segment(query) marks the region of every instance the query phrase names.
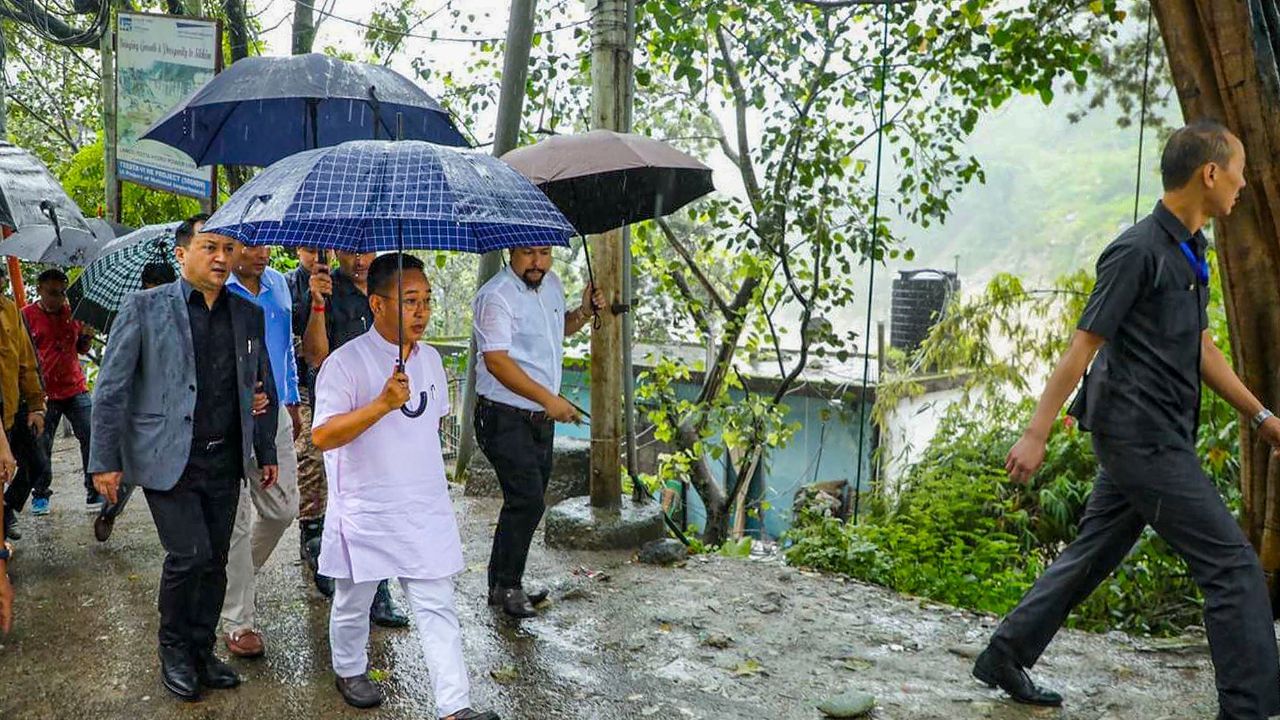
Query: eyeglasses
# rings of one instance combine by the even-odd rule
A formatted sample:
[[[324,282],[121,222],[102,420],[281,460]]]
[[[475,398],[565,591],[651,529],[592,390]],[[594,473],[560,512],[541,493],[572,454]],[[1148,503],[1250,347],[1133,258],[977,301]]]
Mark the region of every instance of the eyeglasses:
[[[425,298],[401,299],[401,306],[415,312],[421,310],[425,310],[430,309],[434,299],[429,296]],[[379,293],[373,294],[391,301],[395,301],[396,297]]]

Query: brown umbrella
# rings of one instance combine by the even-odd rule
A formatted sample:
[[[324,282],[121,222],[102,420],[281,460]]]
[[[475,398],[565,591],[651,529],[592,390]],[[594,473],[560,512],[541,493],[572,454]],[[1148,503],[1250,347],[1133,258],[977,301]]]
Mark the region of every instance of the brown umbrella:
[[[509,152],[501,158],[542,189],[581,235],[599,233],[669,214],[713,190],[711,169],[693,157],[663,142],[639,135],[597,130],[583,134],[554,136],[538,143]]]

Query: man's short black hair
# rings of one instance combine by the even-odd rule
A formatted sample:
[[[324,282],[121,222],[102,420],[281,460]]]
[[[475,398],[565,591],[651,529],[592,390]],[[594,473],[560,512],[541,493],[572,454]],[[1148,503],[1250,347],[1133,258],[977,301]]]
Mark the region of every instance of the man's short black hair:
[[[154,262],[144,266],[141,273],[141,281],[144,288],[149,287],[153,287],[170,283],[175,281],[177,276],[172,266],[166,262]]]
[[[68,283],[70,278],[61,270],[57,268],[49,268],[40,273],[37,279],[37,284],[43,284],[49,282],[55,282]]]
[[[175,231],[175,240],[177,245],[181,247],[188,247],[191,240],[195,234],[195,224],[207,221],[211,215],[204,213],[198,213],[181,222]]]
[[[1177,190],[1187,185],[1197,171],[1209,162],[1225,166],[1231,158],[1230,130],[1215,120],[1199,120],[1174,131],[1163,150],[1160,164],[1163,188],[1167,191]]]
[[[402,262],[404,271],[415,270],[425,272],[424,263],[417,257],[404,253],[389,253],[378,257],[371,263],[367,277],[367,284],[370,293],[388,296],[395,291],[395,283],[398,266],[398,256],[403,256]]]

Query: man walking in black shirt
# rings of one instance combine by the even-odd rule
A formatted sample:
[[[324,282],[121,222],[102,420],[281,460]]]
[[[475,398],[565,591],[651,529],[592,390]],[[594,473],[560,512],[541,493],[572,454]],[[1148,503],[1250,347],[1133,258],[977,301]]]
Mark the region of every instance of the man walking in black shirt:
[[[1280,449],[1280,423],[1241,382],[1209,334],[1207,312],[1209,271],[1203,227],[1209,219],[1229,214],[1244,186],[1245,153],[1240,140],[1216,122],[1199,122],[1173,132],[1160,161],[1165,194],[1152,213],[1119,236],[1099,256],[1096,284],[1067,352],[1051,376],[1028,429],[1009,454],[1006,467],[1014,481],[1025,482],[1043,463],[1048,433],[1066,399],[1093,359],[1082,390],[1070,411],[1091,434],[1100,469],[1074,541],[1058,557],[996,631],[974,666],[974,676],[1028,704],[1061,705],[1061,695],[1034,685],[1024,669],[1034,665],[1068,615],[1117,567],[1149,524],[1183,558],[1205,597],[1205,625],[1216,674],[1220,720],[1262,720],[1280,712],[1280,670],[1270,602],[1258,558],[1195,455],[1202,380],[1248,419],[1266,442]]]

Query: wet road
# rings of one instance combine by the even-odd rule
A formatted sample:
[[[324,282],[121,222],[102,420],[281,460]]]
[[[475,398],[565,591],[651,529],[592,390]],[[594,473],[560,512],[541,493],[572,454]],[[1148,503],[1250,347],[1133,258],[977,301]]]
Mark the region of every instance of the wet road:
[[[540,618],[518,624],[495,615],[484,605],[484,567],[498,503],[463,496],[454,494],[469,568],[459,579],[458,599],[475,706],[498,710],[506,718],[818,718],[815,702],[851,687],[871,692],[880,700],[873,718],[1075,718],[1093,720],[1213,717],[1213,682],[1203,642],[1158,652],[1129,637],[1063,633],[1036,671],[1037,678],[1068,696],[1063,711],[1014,706],[968,678],[969,654],[989,633],[994,619],[921,603],[868,586],[786,568],[769,559],[694,558],[685,568],[667,569],[636,565],[623,553],[570,553],[547,550],[538,538],[528,574],[552,586],[552,603]],[[11,565],[18,596],[14,633],[0,640],[0,719],[183,719],[286,720],[296,718],[434,718],[430,687],[413,630],[373,630],[370,662],[386,674],[387,704],[374,711],[348,709],[334,688],[328,663],[327,602],[310,589],[298,562],[296,529],[287,534],[259,580],[258,618],[269,649],[265,659],[232,661],[246,680],[237,690],[209,692],[199,704],[178,703],[158,684],[155,594],[163,556],[144,500],[135,497],[106,545],[94,541],[75,475],[79,457],[65,439],[58,446],[53,514],[42,518],[22,517],[18,559]],[[604,572],[607,578],[574,571],[583,567]]]

